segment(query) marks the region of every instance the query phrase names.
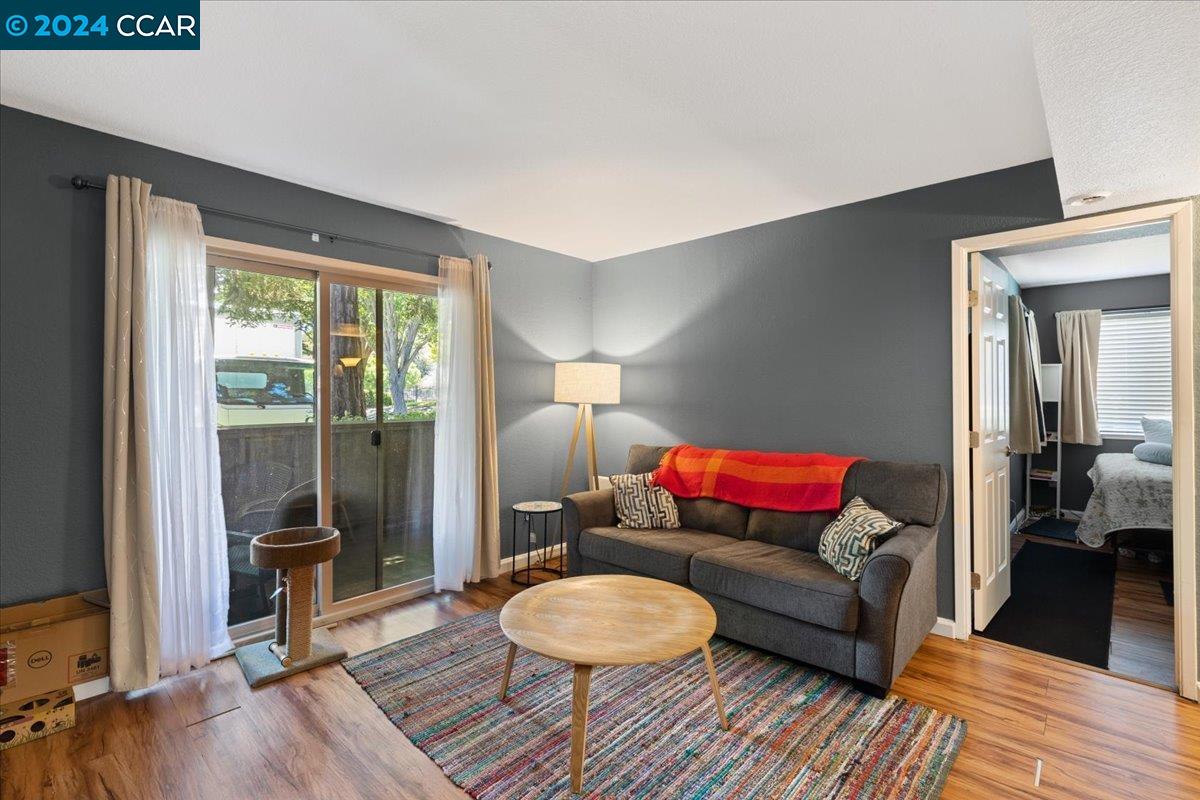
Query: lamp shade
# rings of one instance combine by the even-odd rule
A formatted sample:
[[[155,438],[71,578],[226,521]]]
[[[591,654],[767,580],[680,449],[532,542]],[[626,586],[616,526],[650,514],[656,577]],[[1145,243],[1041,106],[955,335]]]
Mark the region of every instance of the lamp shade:
[[[1061,402],[1062,364],[1041,364],[1041,386],[1042,400],[1048,402]]]
[[[554,401],[563,403],[590,404],[618,404],[620,400],[620,365],[616,364],[591,362],[560,362],[555,365]]]

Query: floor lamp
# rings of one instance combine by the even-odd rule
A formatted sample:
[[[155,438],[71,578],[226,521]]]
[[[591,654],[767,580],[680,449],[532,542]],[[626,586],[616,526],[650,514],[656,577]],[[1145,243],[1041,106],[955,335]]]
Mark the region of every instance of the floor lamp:
[[[592,405],[597,404],[618,404],[620,400],[620,366],[616,364],[589,362],[562,362],[555,365],[554,402],[573,403],[579,405],[563,477],[561,497],[567,494],[581,426],[585,431],[587,458],[588,489],[593,490],[598,489],[598,473],[594,434]]]

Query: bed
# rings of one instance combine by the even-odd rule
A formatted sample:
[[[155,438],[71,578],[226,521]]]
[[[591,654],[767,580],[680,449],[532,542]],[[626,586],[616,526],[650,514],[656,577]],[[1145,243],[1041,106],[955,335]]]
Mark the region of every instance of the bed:
[[[1097,456],[1094,466],[1087,473],[1095,487],[1076,532],[1079,540],[1093,547],[1101,547],[1110,533],[1127,529],[1159,529],[1168,531],[1172,530],[1172,466],[1142,462],[1129,453],[1102,453]]]

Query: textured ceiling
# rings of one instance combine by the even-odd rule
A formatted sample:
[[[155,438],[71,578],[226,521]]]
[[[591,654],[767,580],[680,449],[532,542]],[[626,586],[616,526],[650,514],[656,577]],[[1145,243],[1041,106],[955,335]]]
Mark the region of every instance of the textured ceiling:
[[[1170,257],[1170,238],[1163,226],[1142,226],[1135,235],[1110,238],[1099,236],[1077,237],[1052,243],[1046,246],[989,251],[987,255],[1006,269],[1022,288],[1117,279],[1169,273]]]
[[[1045,158],[1050,153],[1024,9],[1020,3],[227,3],[203,4],[201,52],[5,52],[0,55],[0,101],[16,107],[383,205],[459,222],[466,227],[593,260],[633,252],[927,184]]]
[[[1068,216],[1200,194],[1200,2],[1072,2],[1057,0],[1028,3],[1038,74],[1062,200],[1102,190],[1112,192],[1109,198],[1093,205],[1064,208]]]

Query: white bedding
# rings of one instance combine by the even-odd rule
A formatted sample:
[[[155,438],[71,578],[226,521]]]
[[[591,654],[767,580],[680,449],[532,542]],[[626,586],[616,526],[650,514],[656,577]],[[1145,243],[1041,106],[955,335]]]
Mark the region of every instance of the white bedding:
[[[1093,492],[1077,530],[1078,539],[1093,547],[1102,547],[1108,534],[1114,531],[1133,528],[1172,529],[1172,467],[1140,461],[1129,453],[1103,453],[1098,455],[1094,465],[1088,473],[1094,484]]]

